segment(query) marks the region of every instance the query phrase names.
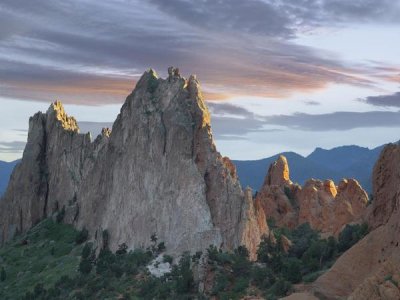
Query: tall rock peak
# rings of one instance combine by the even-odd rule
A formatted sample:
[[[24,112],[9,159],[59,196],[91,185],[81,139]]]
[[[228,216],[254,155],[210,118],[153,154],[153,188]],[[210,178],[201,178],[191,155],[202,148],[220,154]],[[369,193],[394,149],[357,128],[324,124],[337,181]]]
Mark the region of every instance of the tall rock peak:
[[[79,128],[76,119],[72,116],[68,116],[65,111],[62,102],[57,100],[53,103],[52,103],[47,111],[47,114],[49,118],[53,118],[61,124],[61,125],[65,130],[75,132],[79,132]]]
[[[110,234],[110,248],[115,249],[123,242],[131,248],[149,246],[151,234],[156,233],[160,241],[164,241],[171,254],[178,254],[186,250],[193,251],[203,250],[212,244],[225,249],[233,249],[243,244],[249,247],[253,258],[261,235],[267,230],[264,218],[255,220],[260,214],[252,199],[245,195],[237,178],[235,166],[228,158],[223,158],[216,149],[212,137],[210,115],[202,96],[199,82],[193,75],[187,80],[181,76],[178,69],[170,68],[166,79],[161,78],[152,70],[146,71],[139,80],[134,90],[127,98],[112,128],[112,133],[106,129],[92,143],[88,135],[79,134],[75,119],[66,114],[60,102],[53,103],[46,114],[39,113],[32,118],[27,145],[21,164],[15,170],[4,198],[0,203],[0,229],[2,241],[10,239],[16,231],[24,231],[37,221],[56,212],[65,206],[65,221],[88,229],[92,237],[101,237],[100,231],[107,229]]]
[[[288,163],[286,157],[282,155],[280,155],[276,161],[270,165],[266,179],[266,184],[271,185],[276,185],[280,186],[284,185],[289,184],[291,183]]]

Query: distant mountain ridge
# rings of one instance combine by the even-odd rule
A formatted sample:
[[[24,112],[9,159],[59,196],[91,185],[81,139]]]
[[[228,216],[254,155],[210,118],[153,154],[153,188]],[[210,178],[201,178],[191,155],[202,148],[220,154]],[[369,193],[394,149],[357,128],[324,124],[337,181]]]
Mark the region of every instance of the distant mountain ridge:
[[[270,157],[258,160],[234,160],[242,187],[250,186],[254,190],[260,190],[269,166],[273,162],[282,154],[288,159],[290,166],[291,177],[293,181],[303,184],[307,180],[311,178],[322,179],[331,179],[337,182],[342,178],[356,178],[368,193],[372,192],[371,176],[373,167],[384,145],[371,149],[354,145],[336,147],[328,150],[318,147],[309,155],[305,157],[294,152],[283,152]],[[20,160],[10,162],[0,161],[0,196],[4,193],[13,169]]]
[[[358,180],[363,188],[369,193],[372,191],[372,183],[371,178],[373,167],[384,145],[371,149],[353,145],[336,147],[328,150],[317,147],[310,155],[305,157],[294,152],[283,152],[270,157],[258,160],[247,160],[249,161],[234,160],[242,187],[249,186],[254,190],[260,190],[269,166],[273,162],[282,154],[287,158],[290,166],[290,175],[293,181],[303,185],[308,179],[313,178],[324,180],[325,179],[331,179],[337,182],[344,178],[354,178]]]
[[[0,161],[0,198],[6,189],[9,181],[10,176],[15,166],[20,160],[16,160],[11,162]]]

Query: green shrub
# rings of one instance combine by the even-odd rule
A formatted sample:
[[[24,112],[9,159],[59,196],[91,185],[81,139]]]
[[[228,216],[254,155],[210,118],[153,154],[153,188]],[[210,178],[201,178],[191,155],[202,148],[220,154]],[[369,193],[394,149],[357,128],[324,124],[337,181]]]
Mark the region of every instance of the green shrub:
[[[212,292],[215,296],[216,295],[227,289],[229,282],[228,276],[224,273],[222,272],[218,272],[220,273],[217,273],[214,283]]]
[[[301,281],[302,277],[301,271],[302,265],[302,261],[294,257],[290,258],[288,258],[284,263],[283,273],[284,279],[292,283],[297,283]]]
[[[169,255],[164,255],[163,258],[163,262],[166,263],[172,264],[173,260],[173,257]]]
[[[103,249],[108,249],[109,247],[109,237],[110,239],[109,233],[107,229],[106,229],[102,231],[102,237],[103,245]]]
[[[81,272],[83,274],[89,274],[91,272],[92,268],[92,262],[87,258],[83,258],[85,259],[82,259],[79,265],[79,272]]]
[[[128,245],[127,247],[126,243],[121,243],[123,244],[120,244],[117,251],[116,252],[117,255],[123,255],[127,253]]]
[[[82,230],[77,233],[79,234],[77,234],[75,239],[75,243],[79,245],[80,244],[81,244],[87,240],[89,235],[88,230],[85,228],[82,229]]]
[[[346,226],[339,235],[338,242],[338,251],[343,252],[350,248],[361,239],[368,233],[368,226],[365,222],[364,224],[346,225]]]
[[[233,291],[238,293],[243,292],[246,290],[249,284],[249,280],[248,278],[240,277],[236,279],[233,287]]]
[[[182,294],[190,292],[194,287],[194,282],[193,271],[192,273],[190,262],[191,262],[191,258],[189,253],[184,253],[181,258],[179,262],[178,269],[179,275],[177,279],[176,288],[178,293],[182,293]]]
[[[0,281],[3,282],[7,279],[7,275],[5,270],[4,267],[2,267],[0,273]]]
[[[281,296],[285,296],[292,290],[292,286],[291,283],[283,279],[278,279],[271,288],[270,287],[269,293],[274,293],[272,294],[279,297]]]
[[[325,272],[325,270],[321,271],[319,271],[311,273],[309,273],[303,276],[302,280],[304,281],[302,282],[309,283],[313,282]]]
[[[251,273],[251,277],[252,281],[259,289],[264,290],[269,288],[275,282],[275,278],[271,270],[271,269],[264,267],[258,266],[254,266]]]

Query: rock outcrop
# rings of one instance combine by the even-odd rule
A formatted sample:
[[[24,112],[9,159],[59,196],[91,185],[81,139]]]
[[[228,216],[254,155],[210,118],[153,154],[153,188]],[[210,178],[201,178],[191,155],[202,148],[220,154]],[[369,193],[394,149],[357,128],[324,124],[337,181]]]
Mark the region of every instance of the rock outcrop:
[[[373,183],[374,197],[371,205],[368,222],[373,230],[360,241],[341,256],[329,271],[320,277],[314,284],[314,290],[316,294],[327,299],[341,299],[347,297],[354,300],[363,299],[399,299],[399,286],[400,262],[400,146],[392,144],[384,148],[374,168],[373,177]]]
[[[105,128],[93,143],[89,134],[80,134],[75,119],[66,115],[60,102],[52,104],[46,114],[40,112],[31,117],[27,145],[21,162],[13,172],[8,188],[0,204],[0,237],[2,244],[18,232],[23,232],[42,219],[61,210],[65,210],[65,221],[88,229],[95,241],[101,243],[103,230],[108,230],[110,238],[109,244],[112,249],[116,249],[118,244],[125,243],[131,248],[149,246],[152,233],[157,234],[159,241],[164,241],[169,252],[176,254],[188,250],[192,251],[203,250],[211,244],[227,249],[232,249],[242,244],[246,245],[251,251],[253,259],[261,235],[268,231],[262,209],[254,205],[250,192],[243,193],[232,162],[218,153],[213,142],[210,124],[210,115],[201,95],[199,83],[194,75],[187,80],[181,77],[178,70],[171,68],[167,79],[160,79],[153,70],[145,72],[123,105],[111,131]]]
[[[329,180],[322,181],[313,179],[308,180],[303,187],[291,182],[289,174],[289,167],[285,157],[280,156],[277,161],[270,166],[261,191],[257,194],[256,201],[263,209],[267,219],[273,219],[277,226],[284,226],[292,228],[304,223],[309,223],[312,228],[321,231],[323,236],[327,236],[332,235],[337,236],[346,224],[362,221],[368,202],[368,196],[355,179],[343,179],[336,187],[333,181]]]

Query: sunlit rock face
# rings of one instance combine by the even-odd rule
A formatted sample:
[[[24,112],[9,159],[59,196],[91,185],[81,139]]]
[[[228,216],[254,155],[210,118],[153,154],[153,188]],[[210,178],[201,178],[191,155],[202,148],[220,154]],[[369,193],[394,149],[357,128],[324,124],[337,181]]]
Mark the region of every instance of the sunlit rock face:
[[[268,230],[266,224],[257,219],[259,209],[255,207],[252,198],[245,197],[237,177],[235,167],[228,158],[223,158],[217,151],[212,138],[209,112],[202,98],[199,83],[194,75],[187,80],[180,76],[177,69],[171,68],[167,79],[158,78],[153,69],[144,73],[132,94],[128,96],[111,130],[105,129],[92,143],[89,134],[80,134],[75,119],[67,116],[59,102],[52,104],[46,113],[37,113],[30,121],[28,141],[22,161],[14,171],[0,208],[1,240],[6,241],[17,232],[25,231],[41,219],[65,208],[65,221],[88,229],[95,241],[100,243],[103,229],[109,231],[111,248],[116,249],[122,242],[132,248],[149,246],[152,233],[157,234],[159,241],[164,241],[169,252],[175,254],[188,250],[192,251],[203,250],[211,244],[227,249],[232,249],[242,244],[249,247],[253,258],[261,236]]]
[[[313,179],[308,180],[303,187],[292,183],[289,176],[289,167],[285,157],[281,156],[270,166],[261,190],[257,195],[256,202],[262,206],[267,219],[273,219],[277,226],[284,226],[292,228],[304,223],[309,223],[311,227],[321,232],[322,236],[328,236],[332,235],[337,236],[346,224],[362,221],[364,216],[368,201],[368,196],[355,179],[343,179],[336,187],[333,181],[329,180],[322,181]]]
[[[399,287],[392,283],[400,279],[400,170],[400,146],[392,144],[384,148],[374,168],[373,175],[373,200],[367,211],[368,222],[372,231],[365,237],[341,256],[329,271],[319,278],[313,285],[314,292],[327,299],[400,299]]]

